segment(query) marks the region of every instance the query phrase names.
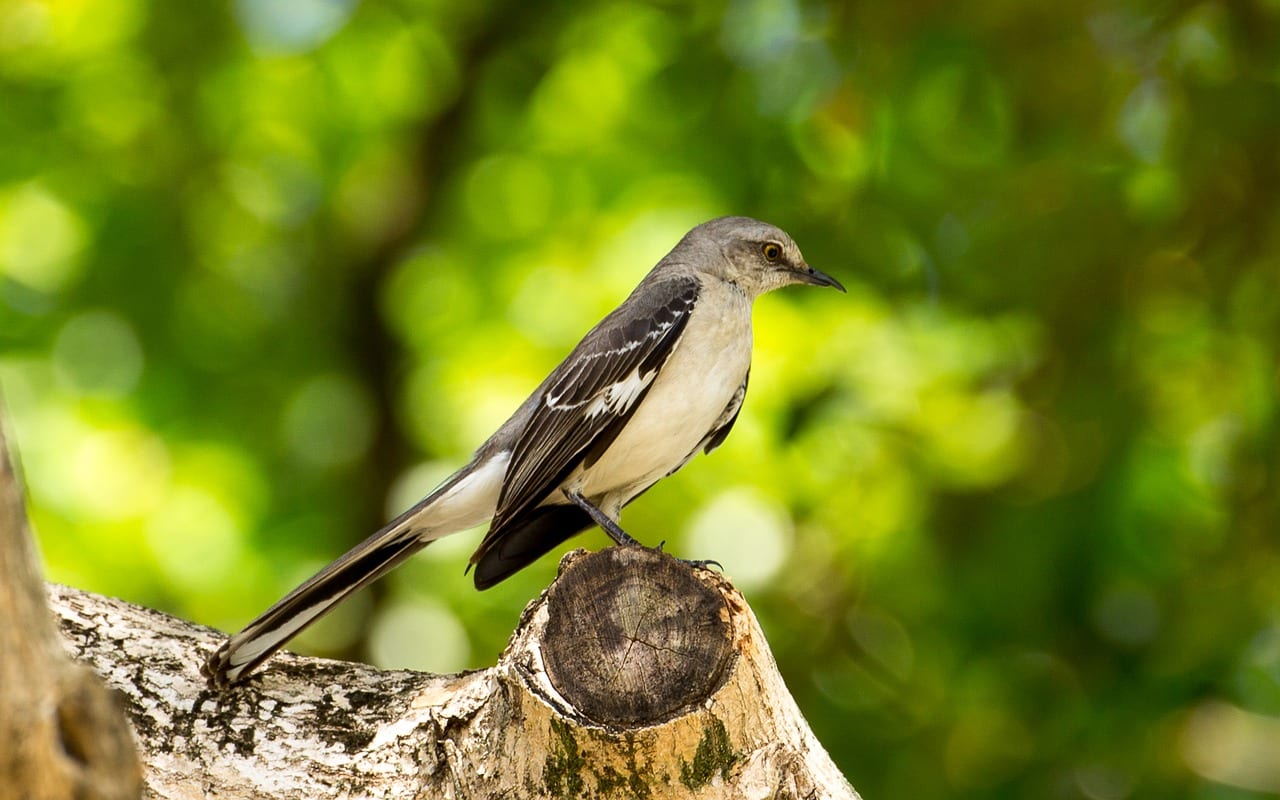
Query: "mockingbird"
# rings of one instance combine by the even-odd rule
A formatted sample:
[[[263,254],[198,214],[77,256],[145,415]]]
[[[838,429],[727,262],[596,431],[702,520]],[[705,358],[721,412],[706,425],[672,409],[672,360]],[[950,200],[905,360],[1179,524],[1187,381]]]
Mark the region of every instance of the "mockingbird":
[[[596,325],[507,421],[476,452],[472,460],[422,500],[298,587],[224,643],[203,668],[212,685],[225,686],[240,680],[306,626],[434,540],[492,520],[488,531],[470,561],[477,589],[493,586],[577,533],[597,524],[618,544],[638,545],[618,524],[621,509],[662,478],[676,472],[700,450],[708,453],[722,443],[736,420],[747,389],[752,345],[751,302],[766,291],[797,283],[845,289],[837,280],[807,265],[793,239],[776,227],[747,217],[724,217],[694,227],[650,272],[623,303]]]

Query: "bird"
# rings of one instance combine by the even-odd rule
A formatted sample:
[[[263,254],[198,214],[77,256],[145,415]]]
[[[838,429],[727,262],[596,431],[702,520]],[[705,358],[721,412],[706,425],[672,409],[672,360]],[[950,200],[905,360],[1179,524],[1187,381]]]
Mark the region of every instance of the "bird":
[[[489,522],[489,528],[469,562],[476,588],[484,590],[507,578],[569,538],[597,524],[617,545],[640,545],[618,523],[622,509],[663,478],[679,470],[699,452],[708,453],[720,446],[733,428],[746,394],[751,363],[753,301],[766,292],[797,283],[846,291],[839,281],[807,264],[794,240],[777,226],[747,217],[728,215],[695,226],[650,270],[624,302],[602,319],[461,468],[413,506],[300,585],[227,640],[208,659],[201,669],[212,687],[222,688],[241,681],[301,630],[435,540]]]

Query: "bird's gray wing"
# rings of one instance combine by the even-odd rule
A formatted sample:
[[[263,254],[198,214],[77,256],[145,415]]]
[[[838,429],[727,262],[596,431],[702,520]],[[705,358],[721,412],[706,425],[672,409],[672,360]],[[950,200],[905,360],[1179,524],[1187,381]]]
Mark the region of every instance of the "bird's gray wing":
[[[508,524],[540,503],[581,463],[589,465],[602,455],[637,408],[657,374],[678,343],[699,296],[699,282],[690,275],[655,282],[643,288],[596,326],[548,378],[540,399],[515,442],[490,530],[472,560],[474,564],[497,539]]]
[[[702,449],[707,455],[720,446],[728,436],[739,414],[745,398],[749,380],[749,369],[742,382],[712,429],[697,449]]]

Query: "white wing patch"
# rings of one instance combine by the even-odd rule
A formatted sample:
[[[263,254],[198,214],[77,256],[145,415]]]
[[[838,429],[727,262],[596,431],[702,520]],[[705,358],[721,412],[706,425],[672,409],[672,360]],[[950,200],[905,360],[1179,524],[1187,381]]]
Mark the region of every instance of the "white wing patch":
[[[581,374],[587,371],[588,364],[595,359],[615,357],[622,355],[641,346],[642,340],[630,341],[621,347],[588,354],[582,357],[574,367],[573,371],[565,376],[555,387],[544,396],[544,402],[550,408],[558,410],[571,410],[582,406],[592,401],[590,399],[574,403],[564,403],[564,397],[572,387],[573,381],[578,379]],[[557,394],[554,389],[560,389]]]
[[[616,415],[624,413],[631,407],[642,392],[653,380],[657,373],[654,370],[642,375],[637,368],[622,380],[608,386],[595,397],[585,412],[588,419],[607,413]]]
[[[588,354],[583,356],[572,372],[564,378],[543,397],[545,405],[560,412],[587,406],[586,417],[592,418],[606,412],[618,413],[627,411],[634,402],[636,398],[652,381],[656,375],[656,370],[642,375],[637,368],[624,379],[608,386],[592,397],[575,403],[564,402],[565,395],[575,379],[587,370],[589,363],[596,359],[618,357],[638,348],[648,340],[659,338],[674,325],[674,321],[659,323],[641,339],[628,342],[620,347]]]

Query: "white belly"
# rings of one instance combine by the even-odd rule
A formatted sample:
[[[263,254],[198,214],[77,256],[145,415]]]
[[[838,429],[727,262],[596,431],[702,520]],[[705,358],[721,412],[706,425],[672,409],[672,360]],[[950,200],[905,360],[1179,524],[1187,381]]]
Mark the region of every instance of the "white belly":
[[[732,399],[751,366],[751,301],[735,289],[722,285],[711,291],[718,291],[722,297],[702,297],[677,346],[619,436],[586,474],[579,470],[565,482],[589,498],[595,498],[604,512],[616,517],[618,510],[638,493],[682,464],[704,439]],[[706,313],[707,306],[727,309],[718,319]]]

